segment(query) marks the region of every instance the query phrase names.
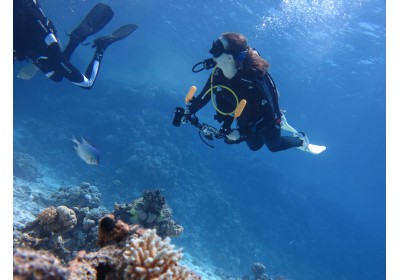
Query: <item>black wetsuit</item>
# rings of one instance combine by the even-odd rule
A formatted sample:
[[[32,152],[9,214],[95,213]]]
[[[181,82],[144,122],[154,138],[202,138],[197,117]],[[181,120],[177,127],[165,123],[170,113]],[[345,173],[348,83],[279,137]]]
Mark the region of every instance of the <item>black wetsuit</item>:
[[[237,96],[239,101],[245,99],[247,103],[241,115],[237,118],[237,122],[240,133],[245,140],[249,148],[254,151],[258,150],[265,144],[271,152],[275,152],[295,147],[301,146],[303,141],[297,137],[285,136],[281,136],[281,128],[280,124],[281,118],[281,114],[278,102],[278,93],[271,76],[267,73],[260,79],[244,73],[240,69],[235,76],[231,79],[226,78],[223,74],[221,69],[217,68],[214,73],[213,78],[213,86],[225,86],[231,89]],[[233,112],[235,110],[237,103],[233,94],[228,90],[222,87],[218,87],[213,90],[217,107],[221,111],[225,113]],[[205,93],[210,89],[211,83],[211,74],[205,86],[200,94],[192,100],[189,110],[191,114],[195,113],[209,102],[211,97],[211,92]],[[216,112],[215,119],[223,124],[220,131],[229,133],[234,119],[232,115],[226,115]]]
[[[92,88],[97,76],[100,66],[104,50],[97,48],[93,58],[87,68],[85,75],[83,74],[73,65],[69,61],[70,56],[77,46],[76,42],[71,43],[66,47],[66,52],[62,53],[60,47],[56,34],[56,30],[51,22],[44,14],[36,0],[14,0],[13,15],[13,41],[14,57],[19,60],[29,59],[48,77],[54,81],[59,82],[64,77],[80,87],[87,89]]]

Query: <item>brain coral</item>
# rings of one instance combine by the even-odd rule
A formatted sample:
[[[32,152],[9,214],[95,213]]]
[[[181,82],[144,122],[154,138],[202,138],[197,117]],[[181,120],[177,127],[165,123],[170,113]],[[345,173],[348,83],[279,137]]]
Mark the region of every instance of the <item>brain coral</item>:
[[[77,218],[75,212],[71,209],[65,206],[59,206],[56,208],[52,206],[45,209],[38,215],[37,219],[45,231],[50,232],[67,232],[72,230],[77,224]]]
[[[171,245],[168,237],[163,240],[156,234],[156,230],[148,228],[140,238],[131,238],[127,244],[123,254],[127,266],[124,273],[124,279],[128,280],[145,279],[199,279],[188,270],[176,264],[183,256],[182,250],[174,250],[174,245]]]
[[[37,220],[38,220],[40,225],[47,225],[53,223],[54,223],[57,217],[57,211],[55,207],[52,206],[45,209],[38,215]]]
[[[61,206],[57,207],[57,212],[59,216],[59,220],[60,230],[64,232],[67,232],[73,229],[77,223],[77,218],[75,212],[71,209],[65,206]]]

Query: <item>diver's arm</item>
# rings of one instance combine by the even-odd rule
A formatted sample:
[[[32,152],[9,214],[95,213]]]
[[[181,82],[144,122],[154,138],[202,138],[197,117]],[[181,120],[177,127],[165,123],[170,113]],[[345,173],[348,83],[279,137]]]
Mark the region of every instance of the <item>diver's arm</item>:
[[[188,109],[190,113],[188,114],[194,114],[202,108],[210,101],[211,97],[211,95],[209,91],[208,93],[206,92],[210,89],[211,83],[211,74],[206,84],[199,95],[198,96],[193,98],[190,102],[191,103],[188,108]]]
[[[231,126],[234,120],[234,117],[230,115],[222,115],[217,112],[216,116],[214,117],[217,121],[222,122],[223,122],[222,126],[220,128],[219,132],[223,134],[228,134],[232,131]]]

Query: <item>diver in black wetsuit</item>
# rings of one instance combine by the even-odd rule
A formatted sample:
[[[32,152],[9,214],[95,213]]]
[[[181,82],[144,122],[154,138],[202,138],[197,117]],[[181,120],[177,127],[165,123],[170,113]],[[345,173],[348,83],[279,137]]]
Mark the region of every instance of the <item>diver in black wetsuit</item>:
[[[114,14],[111,8],[104,4],[99,3],[91,10],[79,26],[72,31],[68,45],[62,53],[55,28],[51,21],[47,18],[41,9],[37,0],[13,0],[13,54],[15,59],[20,60],[30,59],[47,77],[56,82],[62,81],[63,76],[73,83],[85,89],[91,89],[97,77],[104,52],[109,45],[124,38],[136,30],[137,26],[133,24],[124,25],[110,35],[95,39],[93,47],[97,47],[93,58],[88,66],[84,75],[73,65],[69,61],[70,57],[77,46],[81,43],[89,36],[99,31],[110,21]]]
[[[319,153],[325,150],[324,146],[311,145],[304,133],[298,132],[288,124],[279,107],[278,98],[278,92],[272,78],[267,71],[269,66],[268,62],[261,57],[256,50],[249,47],[245,36],[239,33],[223,33],[218,40],[214,41],[210,52],[213,56],[213,61],[209,59],[204,61],[204,68],[209,69],[215,67],[201,93],[190,101],[191,103],[186,109],[183,121],[197,119],[194,114],[204,106],[212,99],[216,112],[215,118],[218,122],[223,123],[219,133],[225,135],[225,142],[231,144],[245,141],[250,149],[255,151],[260,149],[265,144],[271,152],[276,152],[295,147],[311,153]],[[233,130],[231,126],[235,118],[232,116],[238,106],[239,101],[244,99],[246,103],[240,116],[236,116],[238,128]],[[295,136],[281,136],[281,128],[292,132]],[[199,72],[194,70],[199,63],[193,68],[193,72]]]

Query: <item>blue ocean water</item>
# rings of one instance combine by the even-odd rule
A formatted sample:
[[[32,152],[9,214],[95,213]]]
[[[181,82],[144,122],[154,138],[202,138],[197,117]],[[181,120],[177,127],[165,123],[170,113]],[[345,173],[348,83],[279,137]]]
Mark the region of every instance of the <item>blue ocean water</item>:
[[[383,0],[318,1],[292,0],[274,1],[252,0],[184,1],[178,0],[152,1],[103,1],[113,7],[115,17],[97,36],[106,35],[124,23],[135,23],[140,27],[130,37],[109,47],[105,54],[97,82],[91,91],[82,90],[65,80],[55,84],[40,73],[27,82],[16,77],[22,63],[14,63],[14,151],[32,155],[40,165],[49,169],[62,185],[76,185],[83,181],[92,182],[102,192],[104,205],[112,210],[113,202],[124,203],[139,197],[144,189],[161,189],[176,218],[185,228],[184,235],[172,241],[191,254],[237,277],[249,273],[252,262],[265,263],[269,275],[281,274],[290,279],[385,279],[385,183],[385,152],[386,6]],[[241,32],[271,65],[270,70],[280,92],[280,103],[291,125],[307,133],[312,143],[326,145],[328,150],[319,155],[313,155],[294,149],[273,154],[265,148],[257,152],[250,151],[245,144],[228,146],[221,141],[214,141],[215,148],[211,149],[202,143],[193,126],[172,127],[172,118],[176,106],[183,106],[185,94],[192,84],[201,89],[209,74],[206,70],[196,75],[190,70],[194,64],[210,56],[208,51],[219,34],[228,31]],[[68,41],[67,33],[75,27],[96,2],[92,0],[46,1],[40,3],[47,16],[52,19],[65,46]],[[72,135],[85,137],[101,151],[101,166],[89,166],[75,155],[70,139]],[[84,72],[94,51],[88,46],[79,46],[71,61]],[[212,120],[213,110],[211,104],[198,114],[200,119],[217,126]]]

